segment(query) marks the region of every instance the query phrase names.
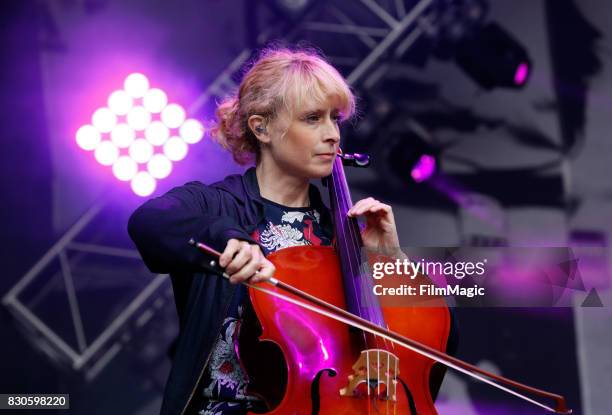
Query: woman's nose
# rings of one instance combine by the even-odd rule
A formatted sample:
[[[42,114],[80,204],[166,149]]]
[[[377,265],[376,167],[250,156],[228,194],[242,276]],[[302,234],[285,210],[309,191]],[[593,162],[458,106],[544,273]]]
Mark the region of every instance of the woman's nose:
[[[340,140],[340,136],[338,127],[334,120],[329,120],[332,122],[327,122],[326,124],[326,128],[324,134],[324,140],[327,141],[331,142],[336,143]]]

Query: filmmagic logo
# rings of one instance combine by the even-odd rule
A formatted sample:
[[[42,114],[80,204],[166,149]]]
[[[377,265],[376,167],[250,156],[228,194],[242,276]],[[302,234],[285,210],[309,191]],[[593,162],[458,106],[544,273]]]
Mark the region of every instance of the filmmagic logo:
[[[374,262],[372,277],[378,280],[386,276],[406,276],[414,279],[418,274],[433,275],[444,275],[446,278],[452,276],[457,279],[460,280],[467,276],[482,276],[485,272],[486,259],[476,262],[468,261],[462,262],[458,261],[454,262],[426,261],[425,259],[415,262],[405,258],[404,260],[396,259],[396,262]]]
[[[417,296],[437,297],[458,296],[470,298],[485,295],[485,288],[481,287],[476,284],[472,287],[461,287],[457,285],[452,286],[448,285],[445,287],[438,287],[432,284],[422,285],[424,284],[418,286],[418,291],[416,286],[411,286],[403,284],[398,287],[388,288],[381,285],[373,285],[373,293],[378,296],[384,296],[388,295],[393,296]]]

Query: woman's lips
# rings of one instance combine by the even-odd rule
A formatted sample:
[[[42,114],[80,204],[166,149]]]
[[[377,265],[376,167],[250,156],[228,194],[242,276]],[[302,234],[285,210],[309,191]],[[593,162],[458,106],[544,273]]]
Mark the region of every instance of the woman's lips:
[[[316,154],[316,157],[319,157],[325,159],[333,159],[335,155],[334,153],[319,153],[321,154]]]

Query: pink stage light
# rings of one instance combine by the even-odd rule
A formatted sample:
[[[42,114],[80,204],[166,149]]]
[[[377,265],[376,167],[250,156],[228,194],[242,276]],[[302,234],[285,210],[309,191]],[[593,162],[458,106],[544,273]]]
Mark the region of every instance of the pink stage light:
[[[152,88],[146,92],[143,98],[143,105],[149,112],[154,113],[160,113],[164,109],[168,102],[167,96],[163,90],[155,88]]]
[[[120,123],[112,130],[110,134],[111,140],[117,147],[122,148],[128,148],[134,140],[136,134],[134,130],[128,125],[124,123]]]
[[[125,181],[129,181],[133,179],[136,175],[138,171],[138,166],[136,162],[132,158],[128,156],[120,156],[115,162],[112,167],[113,173],[118,180]]]
[[[187,118],[184,108],[176,103],[169,103],[167,93],[158,88],[150,88],[149,79],[142,73],[132,73],[124,79],[124,89],[114,90],[107,98],[107,107],[98,108],[91,117],[91,124],[85,124],[78,129],[75,135],[77,146],[86,151],[93,151],[95,159],[104,166],[112,166],[113,175],[122,182],[130,181],[134,194],[145,197],[153,193],[157,186],[157,180],[166,178],[171,174],[174,162],[184,159],[188,152],[188,145],[197,143],[202,140],[205,130],[201,122]]]
[[[529,71],[529,65],[526,63],[521,63],[517,68],[516,73],[515,71],[514,81],[516,85],[521,85],[525,83],[528,77]]]
[[[204,129],[201,123],[194,119],[188,119],[180,126],[179,133],[181,137],[186,143],[190,144],[194,144],[200,141],[204,134]]]
[[[146,93],[149,88],[149,82],[148,78],[144,75],[140,73],[132,73],[125,79],[124,84],[124,89],[131,97],[136,98],[142,98]]]
[[[419,183],[424,181],[430,178],[434,173],[436,169],[436,162],[435,157],[431,155],[426,154],[421,156],[411,171],[411,176],[414,181]]]
[[[109,97],[107,103],[108,107],[114,114],[119,115],[126,115],[133,106],[133,100],[131,96],[124,90],[117,90],[112,93]]]
[[[170,135],[170,130],[165,124],[160,121],[154,121],[145,129],[145,137],[152,145],[156,146],[160,146],[164,144],[168,139]]]
[[[135,194],[139,196],[145,197],[151,195],[154,191],[156,187],[156,179],[151,176],[148,172],[142,171],[137,173],[135,177],[131,180],[131,187]]]
[[[148,162],[154,153],[154,149],[151,143],[144,139],[140,138],[134,141],[130,146],[128,151],[131,158],[136,162],[142,164]]]
[[[161,115],[161,119],[165,125],[166,125],[170,128],[177,128],[181,126],[185,120],[185,110],[180,105],[176,104],[169,104],[162,110]]]
[[[141,131],[145,129],[149,125],[151,121],[151,113],[141,106],[134,106],[127,114],[127,122],[130,127],[137,131]]]
[[[93,126],[88,124],[80,127],[76,134],[76,141],[80,148],[87,151],[95,150],[95,149],[99,144],[101,140],[101,135],[99,131]]]
[[[188,146],[184,140],[179,137],[174,136],[169,139],[164,145],[163,150],[168,159],[172,161],[179,161],[185,158],[187,154],[188,150]]]
[[[162,179],[168,177],[172,170],[172,163],[165,155],[161,154],[154,154],[147,164],[147,169],[151,176],[157,179]]]
[[[115,114],[107,107],[97,109],[92,116],[92,125],[102,133],[108,133],[113,129],[117,122],[117,118]]]
[[[111,141],[105,140],[100,143],[95,150],[94,154],[97,161],[101,164],[105,166],[109,166],[113,164],[119,156],[119,150]]]

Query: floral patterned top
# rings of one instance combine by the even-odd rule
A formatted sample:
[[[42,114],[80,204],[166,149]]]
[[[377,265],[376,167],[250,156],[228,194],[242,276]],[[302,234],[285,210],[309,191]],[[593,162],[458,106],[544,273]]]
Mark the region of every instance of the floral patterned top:
[[[247,394],[248,379],[237,358],[235,347],[236,328],[241,320],[248,296],[244,286],[239,286],[229,308],[229,313],[225,320],[210,357],[203,382],[203,394],[207,401],[199,414],[204,415],[242,414],[257,405],[258,398]],[[264,218],[252,235],[262,248],[265,255],[284,248],[303,245],[328,246],[332,244],[332,230],[322,228],[320,221],[320,213],[311,207],[301,208],[289,207],[264,199]]]

